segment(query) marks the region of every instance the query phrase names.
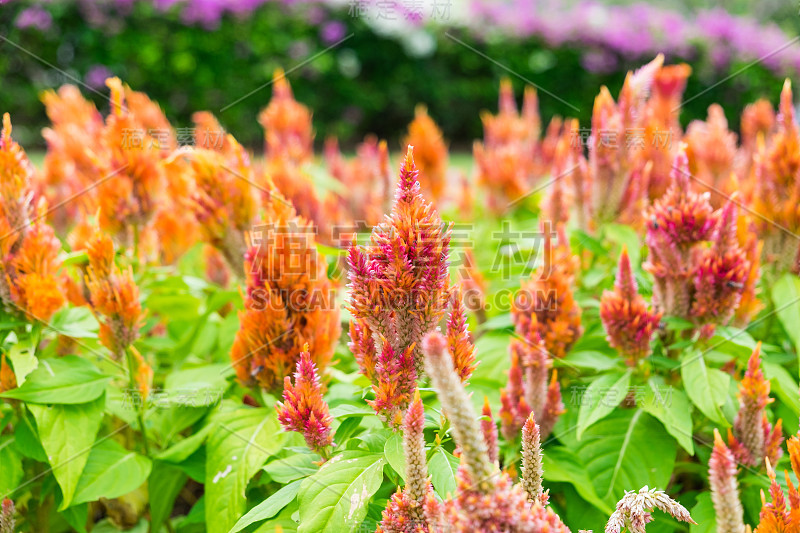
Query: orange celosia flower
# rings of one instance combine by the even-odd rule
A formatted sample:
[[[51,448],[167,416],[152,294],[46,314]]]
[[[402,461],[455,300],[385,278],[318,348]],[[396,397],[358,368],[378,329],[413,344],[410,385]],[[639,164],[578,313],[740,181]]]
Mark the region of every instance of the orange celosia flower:
[[[769,492],[771,501],[768,503],[762,489],[761,493],[762,505],[759,517],[759,523],[754,533],[797,533],[800,529],[800,494],[790,479],[789,472],[785,470],[785,478],[788,489],[789,505],[787,505],[786,496],[782,488],[778,483],[770,459],[765,459],[766,467],[770,482]],[[787,445],[792,471],[797,479],[800,480],[800,435],[789,438]]]
[[[446,183],[446,176],[448,161],[448,150],[441,131],[427,112],[427,108],[423,105],[418,105],[415,110],[415,118],[408,126],[408,134],[403,141],[403,146],[411,145],[415,147],[415,161],[419,169],[419,180],[423,191],[432,198],[433,203],[439,202]]]
[[[778,120],[778,130],[769,140],[768,144],[762,142],[755,155],[755,187],[753,193],[752,206],[759,218],[755,221],[764,239],[764,254],[765,262],[772,263],[776,273],[786,272],[793,266],[798,250],[796,235],[800,230],[800,148],[800,129],[796,121],[792,99],[791,84],[787,78],[781,93],[780,112]]]
[[[15,373],[7,362],[5,353],[0,356],[0,392],[4,392],[16,388],[17,384]]]
[[[736,458],[740,463],[753,467],[759,467],[763,465],[765,457],[774,464],[778,461],[782,452],[780,445],[783,439],[780,419],[774,427],[768,422],[765,407],[774,400],[769,397],[770,383],[765,378],[761,369],[760,342],[753,352],[748,362],[747,370],[739,386],[739,395],[740,407],[733,426],[733,433],[729,434],[729,444]]]
[[[239,313],[240,325],[231,352],[231,358],[240,381],[249,385],[257,385],[269,391],[279,390],[285,377],[292,371],[304,345],[308,344],[311,358],[321,371],[330,361],[340,331],[338,309],[335,304],[334,288],[326,273],[326,264],[317,252],[313,229],[306,220],[298,216],[290,204],[274,190],[271,202],[265,206],[265,222],[251,233],[251,244],[245,256],[245,271],[247,275],[247,288],[245,298],[245,309]]]
[[[127,350],[139,336],[139,329],[142,317],[142,311],[139,299],[139,289],[133,279],[132,269],[122,270],[114,263],[114,247],[110,237],[98,230],[87,246],[87,254],[89,261],[88,271],[86,282],[89,289],[92,308],[101,324],[99,334],[101,342],[110,350],[115,358],[121,359]]]
[[[311,118],[311,113],[307,107],[301,104],[294,99],[290,85],[282,69],[276,69],[273,78],[273,94],[269,104],[261,112],[258,118],[259,122],[265,130],[265,154],[267,159],[286,158],[293,164],[299,164],[310,160],[312,153],[313,132]]]
[[[544,231],[544,264],[534,272],[529,280],[523,282],[515,297],[512,312],[515,328],[520,337],[528,337],[532,332],[536,332],[544,340],[547,351],[555,357],[563,358],[582,333],[580,308],[573,299],[573,276],[577,260],[571,253],[566,235],[560,229],[558,245],[554,251],[552,247],[550,233],[545,226]]]
[[[352,226],[353,232],[363,227],[370,228],[380,223],[384,212],[390,208],[387,202],[391,199],[390,191],[392,179],[389,167],[389,156],[386,141],[378,141],[377,137],[368,135],[356,150],[357,156],[349,161],[345,160],[338,148],[338,144],[335,138],[328,139],[325,144],[325,160],[331,175],[344,185],[342,192],[333,194],[327,198],[325,210],[329,218]],[[332,235],[335,245],[348,239],[352,240],[352,234]]]
[[[509,202],[513,202],[523,197],[530,185],[543,173],[548,170],[552,156],[552,147],[544,149],[540,141],[541,124],[536,93],[533,87],[526,87],[524,95],[522,111],[518,112],[510,80],[503,79],[500,86],[499,109],[497,116],[486,112],[481,114],[484,130],[484,142],[475,142],[473,150],[478,172],[478,183],[488,190],[487,202],[491,210],[499,213],[507,209]],[[552,125],[560,130],[560,123],[556,120]]]
[[[720,207],[724,202],[727,192],[733,192],[730,177],[734,169],[734,162],[737,152],[737,136],[728,129],[728,123],[721,105],[713,104],[708,109],[708,117],[706,121],[694,121],[688,127],[684,140],[687,144],[687,152],[689,159],[689,167],[699,190],[710,192],[710,201],[714,207]]]
[[[3,131],[0,140],[0,250],[3,256],[0,262],[0,296],[6,305],[11,306],[38,320],[47,321],[65,302],[58,280],[58,270],[62,264],[58,256],[62,245],[55,236],[52,228],[45,223],[47,204],[45,198],[40,198],[34,215],[32,201],[34,194],[32,187],[33,169],[24,151],[11,137],[11,122],[7,112],[3,118]]]
[[[467,381],[472,374],[477,365],[475,357],[475,347],[467,327],[466,309],[464,303],[462,290],[460,286],[456,286],[452,292],[451,308],[447,322],[446,332],[449,349],[456,369],[463,382]]]

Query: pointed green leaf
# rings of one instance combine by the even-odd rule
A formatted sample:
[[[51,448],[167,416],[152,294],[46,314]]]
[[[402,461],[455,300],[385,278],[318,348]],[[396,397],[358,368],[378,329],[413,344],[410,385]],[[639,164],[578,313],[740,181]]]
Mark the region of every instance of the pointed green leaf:
[[[444,499],[448,495],[455,495],[457,486],[456,475],[460,460],[442,448],[437,446],[428,462],[428,467],[434,489],[438,495]]]
[[[358,451],[348,451],[334,457],[324,464],[317,473],[303,480],[298,495],[300,523],[298,533],[332,533],[351,532],[357,529],[365,517],[370,500],[381,484],[383,477],[383,469],[386,462],[383,454],[375,454]]]
[[[387,460],[392,469],[396,471],[403,480],[405,480],[406,474],[406,460],[403,447],[403,439],[401,434],[395,433],[386,442],[384,449],[384,453]]]
[[[113,499],[134,491],[145,483],[151,471],[151,461],[146,457],[126,449],[110,437],[98,442],[92,449],[85,467],[75,491],[73,503],[79,503],[96,501],[102,498]]]
[[[89,457],[101,422],[105,400],[103,396],[89,403],[65,405],[57,404],[50,406],[29,404],[28,408],[35,419],[39,437],[54,475],[62,491],[63,499],[61,510],[70,506],[82,473]]]
[[[694,350],[688,350],[682,358],[681,373],[685,390],[692,403],[707,417],[715,423],[724,427],[731,426],[721,409],[728,399],[730,376],[718,369],[708,368],[701,352]]]
[[[692,433],[693,429],[691,414],[691,407],[687,397],[681,390],[668,386],[660,376],[654,376],[649,381],[642,399],[637,405],[642,409],[661,421],[665,428],[690,455],[694,455],[693,437]]]
[[[205,484],[206,507],[205,512],[208,533],[227,533],[244,513],[246,504],[245,490],[249,481],[257,471],[261,469],[268,457],[279,450],[285,438],[285,434],[278,425],[275,409],[238,408],[233,410],[225,409],[216,412],[212,420],[214,427],[207,441]]]
[[[593,381],[583,393],[579,410],[577,430],[577,436],[580,440],[584,432],[595,423],[611,413],[626,397],[632,372],[628,371],[623,374],[612,373],[603,375]]]
[[[230,533],[235,533],[254,523],[271,518],[277,514],[285,507],[294,500],[300,487],[301,480],[297,480],[281,488],[262,502],[254,507],[238,521],[232,529]]]
[[[88,360],[74,356],[68,356],[59,358],[40,359],[38,367],[29,374],[21,387],[4,392],[0,396],[30,402],[46,404],[80,404],[95,400],[103,394],[109,378],[100,373]]]

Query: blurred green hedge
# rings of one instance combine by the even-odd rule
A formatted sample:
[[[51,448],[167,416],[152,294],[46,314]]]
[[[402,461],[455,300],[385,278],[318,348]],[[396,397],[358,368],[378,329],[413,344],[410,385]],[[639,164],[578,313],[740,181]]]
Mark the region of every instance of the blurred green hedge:
[[[322,39],[319,25],[310,23],[308,11],[275,3],[265,4],[246,17],[225,16],[214,30],[183,23],[177,11],[162,13],[146,2],[136,2],[121,13],[106,5],[111,15],[89,25],[85,7],[69,2],[46,4],[54,22],[48,30],[15,27],[16,15],[26,7],[26,2],[13,2],[0,7],[0,80],[0,111],[11,111],[18,138],[31,148],[44,145],[39,132],[48,123],[39,96],[42,90],[78,80],[86,83],[88,74],[102,66],[159,102],[176,128],[189,126],[192,111],[210,109],[241,142],[258,150],[263,134],[255,118],[272,93],[268,85],[221,113],[221,109],[270,81],[275,68],[292,69],[329,46]],[[580,109],[576,111],[540,91],[540,102],[545,120],[553,115],[576,116],[588,126],[594,97],[603,83],[616,95],[624,78],[624,69],[608,75],[593,74],[581,68],[581,50],[565,48],[548,50],[536,42],[508,39],[479,42],[459,29],[430,28],[436,47],[424,57],[412,57],[398,40],[376,34],[363,20],[351,17],[345,12],[325,12],[325,20],[340,20],[352,38],[288,74],[297,98],[313,109],[318,143],[329,135],[338,135],[347,146],[359,141],[365,133],[375,132],[397,147],[417,102],[425,103],[455,149],[469,149],[472,140],[483,135],[479,115],[481,109],[496,109],[498,81],[509,72],[446,35],[445,31]],[[717,101],[724,106],[734,128],[743,105],[763,95],[776,102],[782,81],[756,63],[690,102],[683,109],[682,122],[705,117],[707,105]],[[728,72],[715,72],[703,58],[690,60],[695,70],[686,92],[687,99],[748,65],[733,64]],[[83,90],[105,113],[107,88],[100,86],[95,91]],[[626,70],[642,62],[620,59]],[[511,76],[520,95],[522,80]]]

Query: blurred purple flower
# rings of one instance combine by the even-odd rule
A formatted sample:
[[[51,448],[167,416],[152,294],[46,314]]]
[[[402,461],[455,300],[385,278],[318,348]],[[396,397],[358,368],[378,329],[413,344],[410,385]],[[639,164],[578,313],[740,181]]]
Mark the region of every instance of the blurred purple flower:
[[[15,22],[16,26],[21,29],[34,28],[43,31],[50,29],[52,22],[52,17],[48,11],[38,6],[32,6],[20,12]]]
[[[345,36],[346,28],[342,22],[334,20],[329,22],[324,23],[320,31],[320,37],[326,45],[331,45],[341,40]]]
[[[114,75],[109,68],[104,65],[97,64],[92,66],[91,66],[84,77],[85,83],[89,86],[96,89],[104,87],[105,80]]]

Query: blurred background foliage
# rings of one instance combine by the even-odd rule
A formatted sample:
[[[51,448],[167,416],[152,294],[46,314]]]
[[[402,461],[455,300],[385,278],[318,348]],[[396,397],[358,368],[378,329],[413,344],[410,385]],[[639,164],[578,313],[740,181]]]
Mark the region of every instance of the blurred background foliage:
[[[607,4],[526,0],[472,2],[467,6],[439,1],[439,18],[433,21],[435,4],[422,2],[418,18],[398,10],[391,21],[366,1],[308,2],[192,0],[179,4],[166,0],[12,2],[0,5],[0,111],[12,112],[17,138],[30,149],[44,146],[40,131],[48,122],[39,98],[42,90],[80,81],[83,91],[104,113],[108,106],[103,80],[112,73],[160,103],[175,127],[189,127],[193,111],[210,109],[243,144],[258,150],[264,137],[256,117],[271,95],[269,83],[276,68],[286,69],[297,99],[312,108],[318,143],[335,134],[349,148],[373,131],[397,148],[417,103],[425,103],[455,150],[470,150],[472,140],[482,135],[479,111],[496,108],[498,79],[510,75],[519,95],[525,78],[559,97],[539,92],[542,117],[577,116],[587,126],[598,86],[606,84],[616,96],[626,72],[664,50],[668,62],[688,61],[694,70],[685,94],[682,122],[705,117],[707,106],[718,101],[728,110],[732,128],[738,127],[738,110],[762,95],[776,102],[783,77],[796,75],[799,65],[797,7],[788,2],[726,3],[726,10],[712,4],[695,13],[692,2],[680,2],[668,9],[630,2]]]

